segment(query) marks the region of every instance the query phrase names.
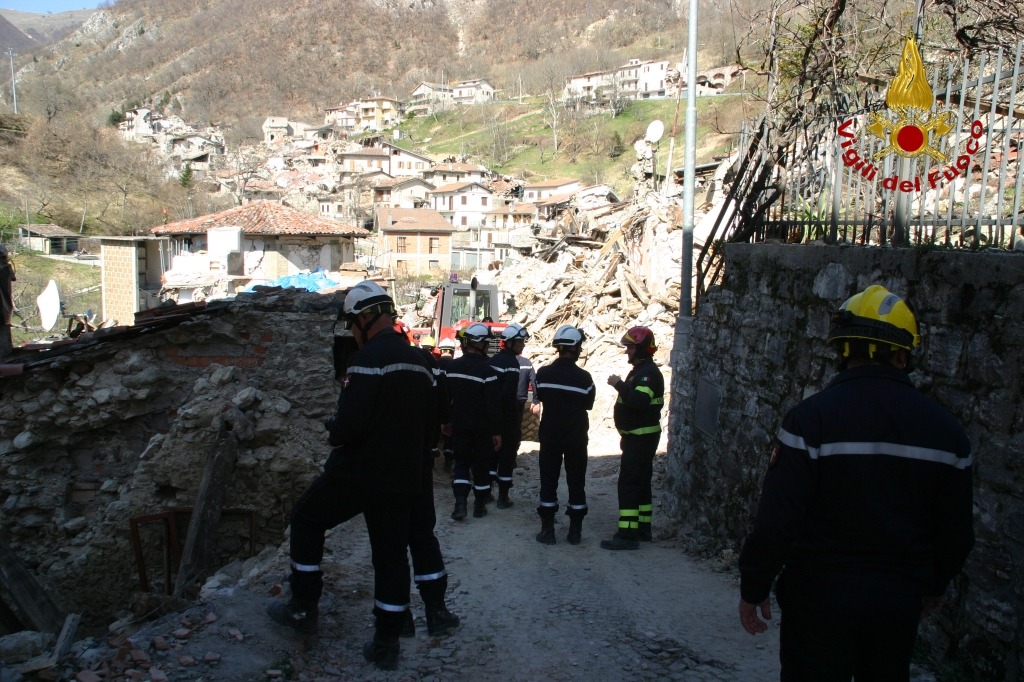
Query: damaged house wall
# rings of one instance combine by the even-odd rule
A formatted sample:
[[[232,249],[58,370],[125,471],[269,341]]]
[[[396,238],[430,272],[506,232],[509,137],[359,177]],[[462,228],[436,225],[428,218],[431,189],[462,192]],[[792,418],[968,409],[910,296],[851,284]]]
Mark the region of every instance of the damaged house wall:
[[[847,297],[875,282],[908,299],[921,326],[922,346],[915,355],[918,370],[910,376],[917,386],[951,410],[967,429],[974,453],[976,545],[943,613],[925,622],[926,640],[935,653],[955,654],[986,679],[1020,679],[1024,671],[1024,570],[1024,503],[1020,487],[1024,462],[1024,360],[1021,353],[1024,332],[1024,256],[1005,252],[972,253],[922,249],[873,249],[812,245],[726,244],[725,283],[708,292],[693,323],[689,355],[677,358],[673,374],[668,462],[673,509],[708,551],[723,552],[726,562],[733,558],[752,520],[774,435],[784,414],[800,400],[822,388],[835,373],[833,356],[824,343],[831,314]]]
[[[247,557],[250,547],[279,546],[293,500],[315,476],[328,451],[322,420],[333,412],[337,395],[330,352],[339,295],[311,294],[291,289],[225,301],[167,322],[95,332],[95,336],[26,361],[25,373],[0,379],[4,408],[0,422],[0,527],[10,547],[63,611],[81,613],[86,624],[109,622],[111,615],[128,604],[139,583],[129,531],[131,517],[193,507],[204,465],[222,425],[227,423],[245,433],[223,503],[225,509],[252,510],[255,538],[247,523],[221,523],[232,531],[218,534],[219,561]],[[150,528],[146,548],[148,565],[159,568],[161,548]],[[151,583],[165,583],[161,571],[146,569]],[[179,542],[184,542],[187,524],[179,525]]]

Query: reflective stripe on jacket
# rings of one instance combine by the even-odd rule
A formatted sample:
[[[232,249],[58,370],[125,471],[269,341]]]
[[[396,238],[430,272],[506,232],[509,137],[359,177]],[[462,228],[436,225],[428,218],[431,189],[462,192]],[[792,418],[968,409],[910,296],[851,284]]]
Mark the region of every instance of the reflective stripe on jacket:
[[[620,435],[641,435],[661,432],[660,417],[664,402],[664,381],[660,370],[652,359],[646,359],[633,367],[625,379],[616,388],[618,395],[614,409],[614,423]]]

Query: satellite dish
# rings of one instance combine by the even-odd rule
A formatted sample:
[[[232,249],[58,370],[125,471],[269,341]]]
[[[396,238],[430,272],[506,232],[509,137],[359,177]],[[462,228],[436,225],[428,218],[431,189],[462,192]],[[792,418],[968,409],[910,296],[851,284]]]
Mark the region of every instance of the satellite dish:
[[[662,137],[664,133],[664,125],[662,121],[656,119],[651,122],[647,128],[644,138],[649,143],[654,144],[658,142]]]
[[[54,280],[50,280],[48,284],[43,291],[37,298],[37,304],[40,312],[41,322],[44,331],[49,331],[56,324],[60,311],[60,299],[57,286]]]

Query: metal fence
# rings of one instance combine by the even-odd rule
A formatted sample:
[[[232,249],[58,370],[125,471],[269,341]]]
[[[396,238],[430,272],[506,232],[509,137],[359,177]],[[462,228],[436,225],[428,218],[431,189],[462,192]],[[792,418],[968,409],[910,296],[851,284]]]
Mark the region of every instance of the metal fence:
[[[1011,248],[1024,239],[1021,191],[1024,178],[1020,156],[1024,141],[1024,42],[977,58],[931,68],[927,75],[929,103],[915,113],[892,114],[881,97],[862,108],[815,120],[782,142],[765,120],[745,127],[741,137],[735,178],[722,210],[697,260],[697,297],[721,276],[715,245],[719,241],[766,241],[807,242],[821,239],[829,243],[921,245],[951,248]],[[914,155],[904,153],[903,145],[919,150]],[[888,86],[878,79],[867,79],[873,86]]]

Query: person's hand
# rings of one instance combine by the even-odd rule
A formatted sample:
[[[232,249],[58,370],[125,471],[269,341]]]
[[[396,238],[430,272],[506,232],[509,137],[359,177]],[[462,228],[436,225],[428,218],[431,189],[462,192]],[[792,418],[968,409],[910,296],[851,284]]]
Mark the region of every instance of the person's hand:
[[[453,430],[451,423],[445,423],[447,424],[442,424],[440,429],[442,434],[447,437],[451,437]]]
[[[767,620],[772,619],[769,599],[765,599],[760,605],[752,604],[745,601],[741,598],[739,605],[739,610],[740,620],[743,627],[749,634],[753,635],[767,631],[767,624],[759,618],[757,614],[758,608],[760,608],[761,616]]]
[[[609,386],[615,386],[622,381],[621,376],[614,374],[608,377],[607,382]]]
[[[536,403],[532,404],[530,409],[532,414],[536,415],[540,414],[541,410],[540,403]]]
[[[502,439],[501,435],[493,435],[492,438],[493,448],[495,452],[500,451],[502,443]]]
[[[945,600],[943,595],[937,595],[935,596],[926,596],[922,598],[922,617],[927,617],[936,614],[942,609]]]

